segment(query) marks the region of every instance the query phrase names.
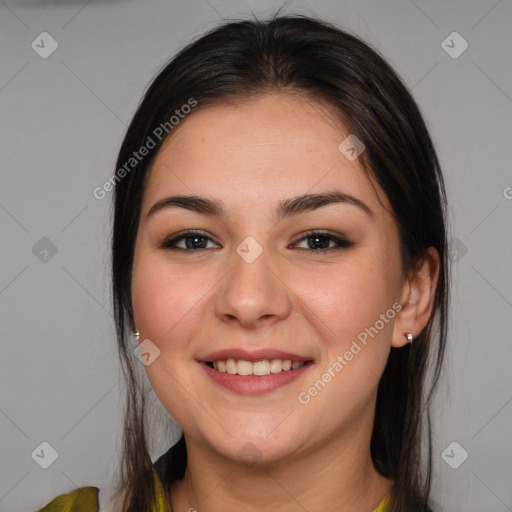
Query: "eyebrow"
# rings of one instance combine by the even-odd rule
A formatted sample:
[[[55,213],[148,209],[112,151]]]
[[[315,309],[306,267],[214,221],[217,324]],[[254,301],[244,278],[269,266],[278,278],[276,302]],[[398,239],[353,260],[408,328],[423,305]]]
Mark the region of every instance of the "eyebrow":
[[[311,211],[331,204],[344,203],[357,207],[363,211],[371,217],[375,216],[371,209],[361,200],[349,194],[338,191],[330,191],[322,193],[309,194],[293,197],[280,202],[274,212],[274,217],[278,220]],[[156,202],[150,209],[147,215],[149,217],[162,210],[170,208],[182,208],[205,215],[212,216],[222,216],[224,212],[222,204],[220,201],[194,195],[178,195],[164,198]]]

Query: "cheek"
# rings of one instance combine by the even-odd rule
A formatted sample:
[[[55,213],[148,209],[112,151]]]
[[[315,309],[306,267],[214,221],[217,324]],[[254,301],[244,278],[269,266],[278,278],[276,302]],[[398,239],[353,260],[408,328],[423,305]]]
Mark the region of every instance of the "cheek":
[[[141,251],[140,255],[135,259],[132,277],[132,300],[135,323],[141,334],[141,340],[149,339],[161,350],[159,355],[150,365],[143,367],[153,390],[170,415],[181,425],[188,425],[190,419],[188,414],[183,415],[183,404],[188,403],[190,397],[182,385],[187,382],[189,358],[187,351],[188,342],[193,331],[197,327],[201,314],[199,310],[201,299],[205,300],[206,286],[205,279],[196,272],[187,272],[181,268],[179,272],[168,263],[148,252]]]
[[[200,274],[192,271],[188,272],[181,267],[179,271],[174,268],[160,258],[149,255],[141,254],[140,258],[135,260],[132,278],[132,300],[135,322],[143,337],[150,338],[156,345],[163,345],[164,341],[172,338],[176,340],[182,339],[176,334],[193,320],[195,308],[207,292],[207,284]]]
[[[348,416],[356,414],[373,399],[380,376],[384,370],[389,354],[393,324],[396,313],[392,307],[395,302],[396,276],[390,264],[371,258],[344,265],[338,265],[335,271],[316,272],[315,278],[311,280],[304,279],[300,282],[302,299],[311,309],[308,318],[322,338],[323,360],[317,374],[309,383],[312,387],[301,390],[315,399],[315,407],[318,414],[332,403],[344,404],[344,410],[332,415],[326,424],[326,428],[335,428],[343,415],[348,422]],[[322,392],[317,392],[317,378],[327,384]]]
[[[300,282],[302,298],[314,311],[324,324],[324,329],[335,339],[345,342],[355,337],[366,328],[374,325],[381,315],[386,313],[395,301],[398,278],[395,271],[385,262],[371,258],[336,266],[335,270],[325,272],[317,271],[312,278],[304,279]]]

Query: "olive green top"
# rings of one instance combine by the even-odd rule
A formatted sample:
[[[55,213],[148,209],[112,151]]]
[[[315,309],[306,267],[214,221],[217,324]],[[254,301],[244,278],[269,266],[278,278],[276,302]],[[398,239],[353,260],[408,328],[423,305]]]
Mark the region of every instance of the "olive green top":
[[[87,486],[78,488],[69,493],[60,495],[55,498],[37,512],[99,512],[99,487]],[[151,512],[170,512],[170,506],[167,499],[162,485],[155,470],[153,471],[155,480],[156,500],[152,507]]]

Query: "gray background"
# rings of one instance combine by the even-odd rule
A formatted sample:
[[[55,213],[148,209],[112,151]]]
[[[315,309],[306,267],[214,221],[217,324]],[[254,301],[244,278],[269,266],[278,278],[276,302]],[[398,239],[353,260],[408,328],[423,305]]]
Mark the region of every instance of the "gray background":
[[[273,1],[195,0],[187,2],[110,0],[100,1],[5,0],[0,2],[1,57],[0,102],[1,108],[2,186],[0,190],[0,219],[3,234],[0,291],[2,334],[0,426],[1,436],[0,511],[31,511],[77,486],[95,485],[105,490],[113,480],[120,442],[123,389],[117,359],[109,290],[110,193],[100,202],[91,193],[112,175],[121,139],[145,88],[162,64],[195,36],[217,25],[222,18],[269,17],[282,3]],[[511,135],[512,89],[511,49],[512,4],[510,0],[436,1],[290,1],[283,12],[314,15],[350,29],[378,48],[404,78],[423,110],[437,147],[448,185],[454,274],[453,313],[446,364],[434,411],[434,500],[442,511],[512,511],[512,391],[510,331],[512,327],[511,215],[512,211]],[[46,440],[59,454],[49,469],[42,469],[30,455]],[[59,43],[56,51],[44,60],[30,45],[45,30]],[[170,442],[164,435],[156,437],[153,456],[159,455]],[[463,40],[446,37],[456,30],[470,46],[457,59],[448,54],[462,50]]]

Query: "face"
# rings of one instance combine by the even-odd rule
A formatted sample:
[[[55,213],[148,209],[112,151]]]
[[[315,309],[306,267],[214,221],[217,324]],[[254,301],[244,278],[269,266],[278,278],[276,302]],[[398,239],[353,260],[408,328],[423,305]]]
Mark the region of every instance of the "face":
[[[143,340],[150,340],[152,362],[144,368],[157,397],[190,439],[233,461],[244,456],[250,441],[262,461],[274,461],[301,454],[361,426],[371,427],[377,387],[389,354],[402,285],[398,231],[388,202],[378,185],[370,181],[357,159],[348,159],[337,146],[350,134],[320,105],[297,96],[274,94],[235,104],[206,107],[191,114],[162,146],[149,169],[136,241],[132,281],[133,318]],[[270,375],[238,375],[220,371],[231,354],[240,364],[227,363],[228,371],[266,373],[270,367]],[[199,196],[203,201],[187,202],[161,201],[172,196]],[[328,194],[331,200],[316,202],[310,198],[291,203],[300,196]],[[276,360],[307,363],[292,371]],[[217,370],[205,363],[214,360]]]

